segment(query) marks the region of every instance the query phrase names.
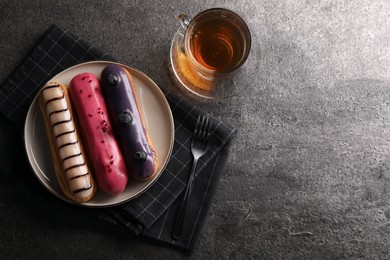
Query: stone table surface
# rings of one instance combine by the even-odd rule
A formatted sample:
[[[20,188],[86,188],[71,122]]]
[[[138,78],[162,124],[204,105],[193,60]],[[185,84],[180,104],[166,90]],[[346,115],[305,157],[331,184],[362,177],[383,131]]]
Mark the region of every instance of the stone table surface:
[[[50,24],[55,23],[77,34],[125,63],[142,70],[163,88],[176,91],[168,72],[168,51],[172,37],[179,25],[176,17],[180,11],[192,15],[211,7],[225,7],[242,14],[251,26],[260,43],[263,54],[255,81],[240,95],[227,100],[204,102],[195,100],[202,108],[239,129],[204,228],[192,254],[187,255],[163,246],[152,245],[118,230],[117,235],[111,235],[109,230],[98,231],[87,226],[67,225],[42,221],[37,223],[29,219],[24,210],[12,205],[0,205],[0,258],[19,259],[75,259],[248,259],[389,259],[390,253],[390,2],[385,0],[345,1],[322,0],[318,1],[255,0],[245,1],[150,1],[89,0],[85,1],[19,0],[0,0],[0,82],[9,75]]]

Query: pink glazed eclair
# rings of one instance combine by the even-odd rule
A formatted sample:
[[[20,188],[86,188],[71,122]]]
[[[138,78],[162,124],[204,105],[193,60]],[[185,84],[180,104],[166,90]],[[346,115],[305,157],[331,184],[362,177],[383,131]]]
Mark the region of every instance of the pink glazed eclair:
[[[107,110],[99,81],[93,73],[82,73],[77,75],[71,80],[70,87],[70,94],[79,122],[86,145],[92,166],[94,170],[98,188],[111,195],[115,195],[124,191],[128,181],[128,176],[126,167],[119,147],[114,135],[110,119]]]

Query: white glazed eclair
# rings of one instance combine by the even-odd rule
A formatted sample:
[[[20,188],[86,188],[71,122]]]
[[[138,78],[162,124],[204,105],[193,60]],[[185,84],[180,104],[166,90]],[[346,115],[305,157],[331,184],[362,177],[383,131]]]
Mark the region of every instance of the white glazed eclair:
[[[80,136],[77,121],[74,116],[69,96],[67,87],[55,82],[48,82],[41,90],[39,97],[39,106],[45,122],[45,126],[48,137],[57,180],[64,194],[73,201],[81,203],[86,202],[92,198],[96,191],[96,185],[90,170],[88,159],[84,150],[82,138]]]

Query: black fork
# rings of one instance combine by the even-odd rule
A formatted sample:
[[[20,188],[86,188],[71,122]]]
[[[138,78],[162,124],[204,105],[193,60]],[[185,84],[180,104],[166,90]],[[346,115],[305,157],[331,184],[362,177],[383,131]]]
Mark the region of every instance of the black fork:
[[[208,115],[200,115],[198,118],[193,135],[191,146],[191,151],[193,155],[193,163],[192,168],[183,199],[180,206],[175,225],[173,231],[173,238],[176,240],[180,239],[183,227],[188,201],[192,190],[196,167],[198,160],[206,153],[208,146],[208,139],[210,135],[212,125]]]

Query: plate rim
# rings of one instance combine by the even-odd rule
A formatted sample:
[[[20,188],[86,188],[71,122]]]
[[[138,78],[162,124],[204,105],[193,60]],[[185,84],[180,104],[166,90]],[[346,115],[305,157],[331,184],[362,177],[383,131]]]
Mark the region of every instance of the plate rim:
[[[140,70],[120,62],[103,60],[95,60],[80,63],[65,69],[56,74],[43,84],[42,85],[32,101],[27,112],[23,129],[23,139],[25,151],[29,166],[35,177],[44,188],[61,200],[77,206],[89,208],[107,208],[116,206],[135,199],[149,189],[157,180],[161,175],[165,169],[171,157],[173,149],[175,137],[175,131],[173,115],[168,101],[164,93],[161,89],[150,77]],[[76,202],[68,198],[64,195],[60,194],[61,192],[56,191],[52,186],[44,182],[38,175],[33,167],[30,154],[33,156],[32,152],[28,153],[31,148],[31,142],[29,145],[26,140],[28,129],[28,121],[31,121],[31,116],[33,116],[33,122],[39,111],[35,111],[35,116],[34,113],[33,108],[37,101],[38,96],[43,85],[49,82],[54,78],[66,73],[71,70],[81,66],[93,65],[95,64],[115,64],[134,71],[147,80],[150,85],[152,85],[151,91],[157,94],[157,98],[167,109],[167,113],[169,118],[171,138],[167,153],[167,158],[161,166],[161,169],[157,176],[151,180],[149,182],[146,186],[132,197],[116,202],[110,203],[90,204],[89,202],[81,203]]]

